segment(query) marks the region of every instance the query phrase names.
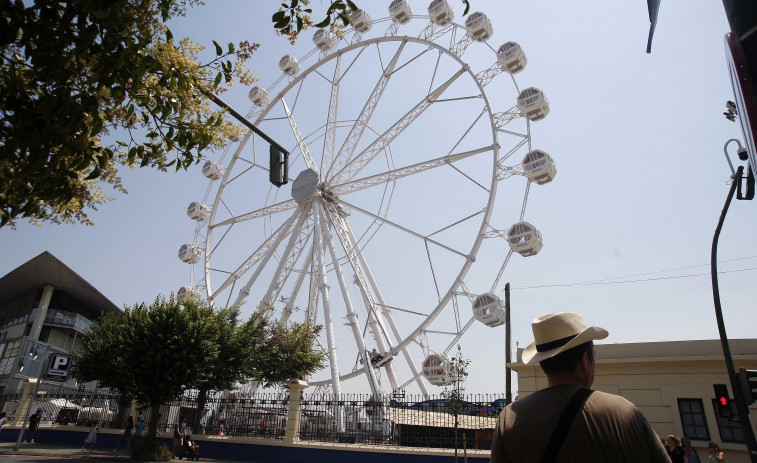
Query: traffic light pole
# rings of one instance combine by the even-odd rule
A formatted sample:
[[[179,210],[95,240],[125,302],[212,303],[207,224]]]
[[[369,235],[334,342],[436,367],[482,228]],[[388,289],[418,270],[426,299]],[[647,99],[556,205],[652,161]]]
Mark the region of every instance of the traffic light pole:
[[[737,187],[741,184],[740,180],[743,174],[744,166],[739,166],[732,178],[732,184],[719,220],[713,239],[711,255],[711,276],[715,311],[724,357],[731,386],[736,401],[740,424],[745,440],[749,456],[752,463],[757,463],[757,442],[748,415],[749,411],[744,399],[732,359],[724,322],[720,299],[717,272],[717,247],[724,220]]]
[[[215,103],[225,109],[236,119],[263,139],[286,155],[290,153],[289,152],[267,135],[259,129],[248,120],[216,95],[210,92],[202,92]]]

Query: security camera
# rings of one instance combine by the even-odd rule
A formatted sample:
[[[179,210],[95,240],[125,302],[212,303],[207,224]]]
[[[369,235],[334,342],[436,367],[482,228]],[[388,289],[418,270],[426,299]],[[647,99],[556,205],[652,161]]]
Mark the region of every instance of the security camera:
[[[748,158],[748,152],[746,148],[742,147],[737,150],[737,152],[738,156],[741,161],[746,161]]]

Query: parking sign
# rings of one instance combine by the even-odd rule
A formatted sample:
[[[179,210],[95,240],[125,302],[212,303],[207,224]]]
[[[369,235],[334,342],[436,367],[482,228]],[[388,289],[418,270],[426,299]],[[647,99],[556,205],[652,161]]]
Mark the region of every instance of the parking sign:
[[[69,372],[73,362],[73,356],[64,354],[53,353],[51,354],[46,377],[47,380],[58,381],[64,382],[68,380]]]

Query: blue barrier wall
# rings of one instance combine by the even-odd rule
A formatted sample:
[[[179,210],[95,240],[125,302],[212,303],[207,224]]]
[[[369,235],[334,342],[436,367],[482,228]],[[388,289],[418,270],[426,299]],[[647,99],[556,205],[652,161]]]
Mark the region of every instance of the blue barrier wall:
[[[363,446],[352,446],[348,444],[340,444],[334,447],[328,444],[316,445],[311,444],[303,445],[272,445],[252,440],[243,442],[223,441],[214,439],[205,441],[201,436],[197,436],[196,441],[200,446],[201,457],[208,458],[265,463],[297,463],[313,461],[322,461],[332,463],[384,463],[388,460],[398,463],[454,463],[454,455],[450,453],[440,455],[438,451],[417,449],[405,450],[400,448],[388,450],[384,448],[367,449]],[[47,428],[41,427],[38,431],[35,439],[37,443],[60,445],[73,448],[83,445],[88,429],[84,428],[72,429]],[[109,449],[115,448],[120,439],[120,434],[100,432],[97,439],[97,447]],[[16,442],[19,430],[5,428],[0,431],[0,442]],[[468,453],[467,460],[471,463],[489,463],[488,455],[484,457]],[[162,438],[161,441],[170,448],[172,444],[170,438]],[[463,452],[459,450],[459,461],[463,462]]]

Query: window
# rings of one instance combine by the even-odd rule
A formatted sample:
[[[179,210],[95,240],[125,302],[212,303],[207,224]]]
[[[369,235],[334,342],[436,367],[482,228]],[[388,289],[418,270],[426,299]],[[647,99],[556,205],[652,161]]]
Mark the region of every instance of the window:
[[[716,399],[712,399],[712,403],[716,418],[722,442],[733,443],[745,443],[743,432],[738,421],[738,409],[737,411],[735,400],[731,400],[731,407],[733,415],[733,419],[721,418],[718,413],[718,406]]]
[[[684,435],[690,439],[707,441],[711,440],[704,412],[703,403],[701,399],[678,399],[678,406]]]

